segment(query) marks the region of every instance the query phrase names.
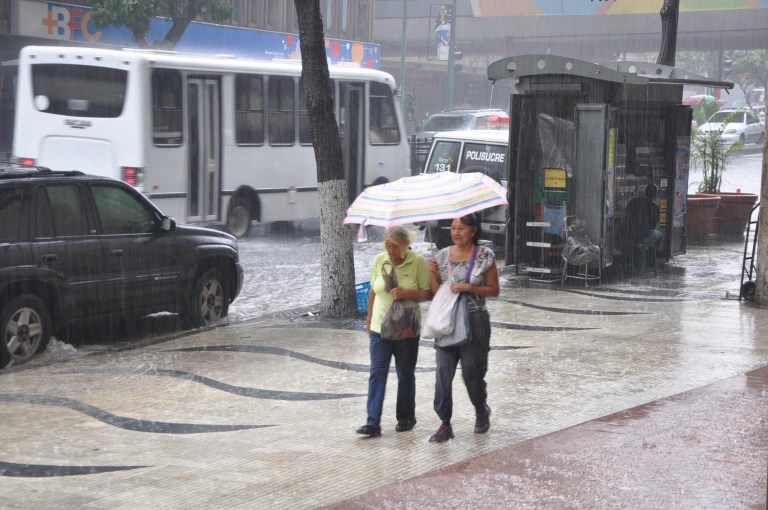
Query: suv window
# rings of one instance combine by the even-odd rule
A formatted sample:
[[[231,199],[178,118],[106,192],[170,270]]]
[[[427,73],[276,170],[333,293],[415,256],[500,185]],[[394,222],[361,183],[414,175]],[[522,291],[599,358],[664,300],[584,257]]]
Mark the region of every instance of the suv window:
[[[22,210],[22,193],[20,189],[14,188],[2,188],[0,191],[0,243],[11,242],[15,242],[19,240],[19,231],[21,226]]]
[[[471,117],[467,115],[456,115],[452,116],[439,116],[433,117],[427,121],[421,131],[445,131],[460,130],[468,127],[471,120]]]
[[[506,172],[505,156],[506,150],[506,146],[478,143],[468,143],[465,144],[463,157],[460,170],[461,173],[468,172],[481,172],[500,182],[504,179]]]
[[[449,171],[456,171],[459,158],[459,152],[461,147],[461,143],[457,141],[436,141],[432,155],[426,170],[427,173],[431,173]]]
[[[38,187],[35,192],[35,238],[44,238],[88,235],[87,219],[83,209],[78,187],[74,185],[50,185],[46,187]]]
[[[101,226],[101,233],[106,235],[119,234],[152,233],[154,226],[154,216],[148,209],[126,190],[116,186],[97,185],[91,187]]]

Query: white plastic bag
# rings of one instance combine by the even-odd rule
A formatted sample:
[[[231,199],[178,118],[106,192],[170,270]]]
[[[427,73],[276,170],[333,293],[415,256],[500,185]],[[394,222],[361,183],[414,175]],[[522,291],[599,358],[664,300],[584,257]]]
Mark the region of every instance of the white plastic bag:
[[[460,293],[453,310],[453,322],[455,326],[452,332],[444,336],[435,338],[435,345],[439,348],[448,348],[461,346],[470,342],[471,338],[471,331],[469,323],[469,314],[466,294]]]
[[[421,331],[421,337],[428,339],[440,338],[450,334],[453,332],[455,325],[453,314],[454,307],[459,297],[459,293],[452,292],[450,288],[450,281],[446,281],[441,284],[432,300],[427,313],[427,316],[423,323]]]

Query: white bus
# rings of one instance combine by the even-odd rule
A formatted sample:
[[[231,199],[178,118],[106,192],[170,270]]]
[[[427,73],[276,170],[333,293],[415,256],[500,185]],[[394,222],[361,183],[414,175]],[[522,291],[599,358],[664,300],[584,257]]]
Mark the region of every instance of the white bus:
[[[186,224],[224,224],[236,236],[247,236],[253,221],[266,223],[318,218],[316,166],[299,63],[243,60],[226,56],[204,57],[165,52],[48,46],[29,46],[20,51],[13,150],[15,161],[57,169],[74,169],[121,179],[137,187],[166,212]],[[402,116],[395,97],[396,84],[390,74],[368,69],[335,66],[330,68],[336,116],[339,123],[351,202],[366,185],[378,184],[409,175],[409,150]]]

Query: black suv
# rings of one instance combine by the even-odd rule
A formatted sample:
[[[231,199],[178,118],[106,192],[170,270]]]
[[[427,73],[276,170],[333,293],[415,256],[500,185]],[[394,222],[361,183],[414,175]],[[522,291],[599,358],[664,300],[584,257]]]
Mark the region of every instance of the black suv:
[[[13,361],[24,361],[45,349],[53,332],[74,321],[116,316],[131,319],[162,311],[180,313],[189,327],[207,325],[227,315],[229,305],[241,290],[243,278],[236,238],[216,230],[176,225],[174,220],[164,215],[144,196],[126,183],[73,171],[52,171],[47,169],[0,166],[0,340],[0,368]]]

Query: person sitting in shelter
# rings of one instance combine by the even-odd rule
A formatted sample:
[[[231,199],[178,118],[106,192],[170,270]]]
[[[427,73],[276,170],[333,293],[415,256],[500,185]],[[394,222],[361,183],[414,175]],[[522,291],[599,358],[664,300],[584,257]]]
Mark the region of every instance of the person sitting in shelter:
[[[660,209],[654,201],[657,193],[657,187],[653,184],[648,184],[645,189],[644,196],[631,199],[628,203],[625,212],[622,227],[622,249],[626,251],[646,240],[653,245],[655,252],[663,251],[664,234],[655,228],[659,225]]]

